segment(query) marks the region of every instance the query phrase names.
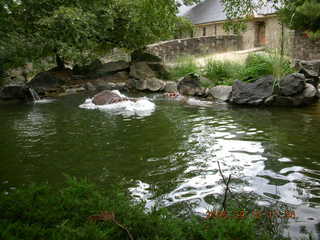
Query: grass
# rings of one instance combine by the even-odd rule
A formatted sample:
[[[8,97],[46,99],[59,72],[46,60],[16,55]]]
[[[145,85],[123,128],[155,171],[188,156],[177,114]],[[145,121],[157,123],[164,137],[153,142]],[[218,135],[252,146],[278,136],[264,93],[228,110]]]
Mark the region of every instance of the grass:
[[[177,59],[175,65],[169,69],[170,79],[177,80],[180,78],[185,76],[191,73],[195,73],[199,74],[200,73],[200,69],[197,65],[194,57],[190,56],[185,56]]]
[[[186,57],[178,59],[177,63],[170,71],[171,78],[176,80],[190,73],[197,73],[209,79],[210,82],[204,84],[204,87],[219,85],[232,85],[236,79],[249,82],[253,82],[261,77],[272,74],[277,82],[284,76],[294,72],[289,59],[281,55],[276,51],[268,51],[265,53],[253,53],[249,54],[244,63],[240,63],[232,61],[209,60],[205,66],[201,69],[196,63],[196,59],[191,57]]]
[[[239,239],[254,240],[285,239],[267,229],[267,223],[263,223],[255,218],[215,218],[207,219],[197,216],[191,216],[186,219],[176,217],[166,209],[153,210],[148,213],[144,212],[144,203],[134,204],[126,194],[118,188],[110,189],[101,189],[85,180],[77,180],[69,177],[67,186],[58,190],[54,189],[47,185],[33,185],[19,189],[7,195],[2,194],[0,198],[0,239],[30,240],[38,239],[55,240],[82,239],[103,240],[107,239],[118,240],[134,239],[139,240],[210,240],[214,239],[225,240]]]

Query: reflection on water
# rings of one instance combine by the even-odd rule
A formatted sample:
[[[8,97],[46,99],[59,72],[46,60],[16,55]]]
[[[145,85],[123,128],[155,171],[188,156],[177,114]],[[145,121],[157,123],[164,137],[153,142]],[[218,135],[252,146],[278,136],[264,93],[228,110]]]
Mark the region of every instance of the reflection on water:
[[[287,204],[294,208],[298,217],[297,221],[291,220],[289,230],[291,236],[298,236],[305,225],[306,229],[319,233],[320,211],[320,155],[318,149],[320,137],[317,131],[320,126],[320,105],[304,109],[256,109],[232,108],[222,104],[216,104],[210,107],[192,106],[177,102],[154,98],[157,107],[152,114],[144,117],[125,115],[120,116],[97,110],[89,111],[77,107],[87,96],[70,96],[48,104],[40,104],[20,106],[1,106],[0,119],[3,126],[0,130],[0,134],[6,138],[0,138],[0,188],[6,191],[25,183],[47,181],[54,184],[61,184],[64,173],[81,177],[85,176],[106,187],[114,182],[124,180],[128,183],[130,191],[135,198],[146,200],[148,209],[154,206],[174,206],[187,202],[192,203],[195,212],[202,214],[214,203],[210,200],[220,195],[224,189],[216,162],[220,162],[223,174],[233,176],[232,187],[234,192],[252,192],[260,197],[259,203],[264,205],[278,202]]]

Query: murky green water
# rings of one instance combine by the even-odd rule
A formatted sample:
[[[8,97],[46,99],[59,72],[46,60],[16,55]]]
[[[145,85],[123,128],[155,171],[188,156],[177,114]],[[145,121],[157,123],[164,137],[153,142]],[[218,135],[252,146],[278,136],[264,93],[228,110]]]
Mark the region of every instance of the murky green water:
[[[132,195],[147,200],[148,208],[156,203],[168,206],[187,201],[195,203],[195,212],[205,212],[210,205],[209,199],[218,195],[224,190],[216,161],[220,161],[225,176],[231,173],[236,180],[233,184],[234,191],[254,192],[266,202],[280,201],[290,205],[296,209],[297,221],[291,220],[290,231],[292,236],[297,235],[304,225],[318,236],[320,228],[320,104],[305,109],[271,109],[235,108],[220,103],[209,107],[197,107],[159,99],[154,101],[157,106],[156,111],[149,117],[125,117],[98,110],[89,110],[77,108],[86,98],[79,95],[60,98],[53,102],[44,104],[0,104],[0,190],[6,191],[26,183],[47,181],[51,184],[59,184],[65,180],[64,174],[81,177],[86,177],[106,187],[121,180],[128,181]]]

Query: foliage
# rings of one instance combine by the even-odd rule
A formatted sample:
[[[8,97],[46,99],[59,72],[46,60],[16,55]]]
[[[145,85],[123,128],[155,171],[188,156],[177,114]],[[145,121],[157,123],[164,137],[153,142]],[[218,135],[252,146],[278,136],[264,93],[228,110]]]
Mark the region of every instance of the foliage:
[[[207,64],[204,69],[204,76],[211,80],[216,84],[214,85],[232,85],[234,80],[236,80],[238,74],[241,70],[242,68],[241,64],[236,63],[231,61],[227,61],[209,60]]]
[[[12,192],[8,195],[2,194],[0,200],[0,239],[21,239],[25,240],[38,239],[56,240],[63,239],[115,239],[129,239],[129,234],[133,239],[150,240],[162,239],[179,240],[205,240],[218,239],[222,240],[241,239],[252,240],[282,239],[281,237],[268,232],[267,227],[255,218],[226,218],[226,217],[206,219],[194,216],[186,220],[175,217],[164,209],[156,210],[146,213],[142,204],[133,205],[125,194],[121,192],[118,188],[103,190],[84,180],[80,181],[70,178],[67,186],[57,191],[47,185],[34,185]]]
[[[200,69],[197,65],[194,57],[190,56],[185,56],[183,57],[179,57],[176,61],[173,67],[170,67],[169,71],[170,77],[171,79],[176,80],[177,80],[182,77],[186,76],[186,75],[191,73],[195,73],[199,74],[200,73]]]
[[[2,32],[0,36],[0,57],[6,59],[5,67],[9,68],[18,66],[50,56],[58,56],[57,60],[84,63],[105,53],[114,47],[132,50],[141,48],[148,44],[162,39],[166,39],[176,33],[176,28],[185,25],[177,15],[177,3],[173,0],[90,0],[32,0],[26,1],[0,0],[0,27]],[[197,2],[197,0],[186,0],[187,3]]]
[[[316,0],[293,0],[295,1],[288,2],[285,6],[280,12],[280,16],[283,22],[285,22],[289,27],[293,29],[302,31],[306,31],[308,35],[313,39],[320,37],[320,2]]]
[[[190,56],[178,58],[177,62],[170,70],[170,78],[176,80],[190,73],[196,73],[202,75],[211,81],[203,83],[203,87],[210,87],[213,85],[232,85],[235,80],[241,80],[249,82],[253,82],[259,78],[268,75],[273,75],[277,81],[283,77],[294,72],[294,69],[291,65],[290,59],[283,56],[276,50],[270,50],[265,53],[253,53],[249,54],[246,60],[243,64],[231,61],[209,60],[203,68],[198,67],[194,57]]]

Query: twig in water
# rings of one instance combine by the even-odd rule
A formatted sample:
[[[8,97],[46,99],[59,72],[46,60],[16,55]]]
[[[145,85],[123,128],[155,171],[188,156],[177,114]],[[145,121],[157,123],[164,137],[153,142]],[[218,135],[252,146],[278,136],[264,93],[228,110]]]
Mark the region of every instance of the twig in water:
[[[227,206],[227,198],[228,190],[231,194],[231,191],[229,187],[229,184],[231,180],[231,173],[229,176],[227,181],[222,171],[221,168],[219,161],[217,161],[219,169],[219,172],[221,176],[226,187],[224,194],[224,199],[222,204],[223,210],[226,210]]]

